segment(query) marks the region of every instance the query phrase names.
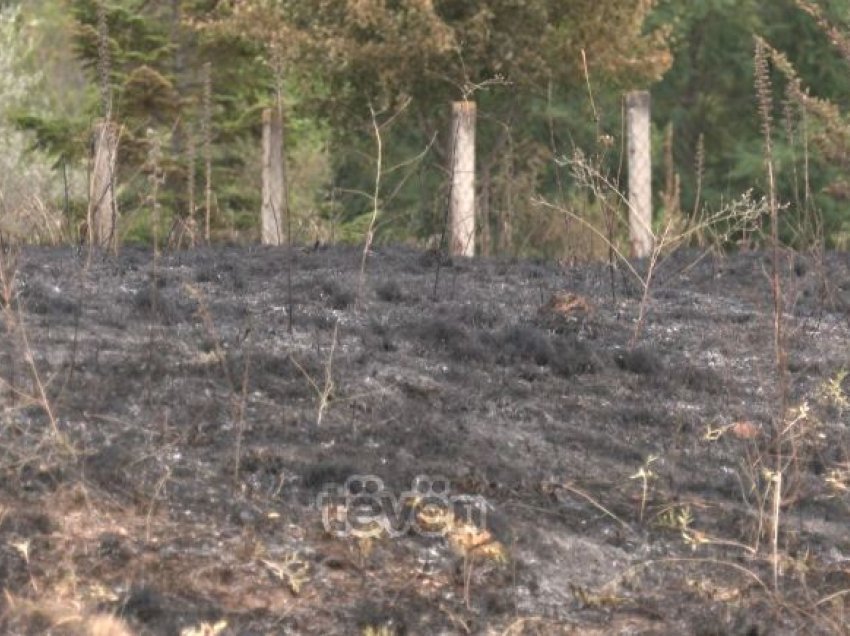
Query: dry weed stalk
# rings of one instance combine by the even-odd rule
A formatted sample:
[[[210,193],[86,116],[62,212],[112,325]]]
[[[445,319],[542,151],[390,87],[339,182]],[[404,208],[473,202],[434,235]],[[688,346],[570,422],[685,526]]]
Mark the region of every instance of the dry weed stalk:
[[[376,145],[374,187],[371,194],[366,194],[372,204],[372,209],[368,226],[366,231],[359,273],[357,292],[356,296],[358,307],[362,304],[365,282],[367,259],[372,246],[381,205],[381,194],[382,182],[385,172],[383,165],[383,130],[391,125],[396,119],[400,117],[410,104],[413,99],[408,97],[385,121],[378,123],[378,115],[373,106],[369,105],[373,133]],[[391,172],[420,160],[430,148],[430,143],[427,149],[412,159],[392,168],[386,172]],[[395,189],[390,198],[394,197],[407,179],[403,179],[401,184]]]
[[[334,326],[331,345],[324,367],[324,378],[321,386],[299,362],[290,354],[289,358],[296,367],[302,374],[311,386],[317,397],[317,406],[316,425],[317,427],[321,425],[325,412],[331,400],[335,387],[333,376],[333,362],[338,339],[338,322]]]
[[[3,304],[0,308],[5,324],[5,329],[8,334],[17,333],[23,350],[23,358],[29,370],[32,382],[36,390],[36,396],[24,396],[37,403],[49,421],[52,441],[57,449],[72,456],[76,456],[76,452],[71,443],[60,429],[47,390],[46,384],[38,367],[28,334],[24,313],[16,292],[16,284],[18,261],[18,246],[8,246],[0,236],[0,299]],[[24,395],[11,384],[8,388],[16,394]]]
[[[0,190],[0,232],[25,240],[29,243],[49,245],[59,245],[65,241],[66,225],[60,210],[50,207],[38,193],[27,193],[13,206],[7,203],[6,193]]]
[[[166,470],[162,477],[158,480],[149,504],[145,520],[145,540],[147,543],[151,543],[152,533],[152,528],[153,516],[156,506],[158,500],[168,481],[171,477],[171,467],[166,465]]]
[[[226,355],[216,328],[206,300],[201,290],[194,286],[188,283],[183,286],[187,292],[198,304],[198,308],[197,313],[201,318],[207,335],[213,347],[215,358],[219,365],[226,380],[232,389],[234,385],[229,370],[226,363]]]
[[[546,494],[551,494],[559,490],[563,490],[577,496],[581,497],[601,512],[616,522],[623,528],[630,532],[634,532],[629,524],[612,512],[584,490],[576,486],[570,482],[563,482],[545,481],[541,483],[541,490]]]
[[[824,14],[821,8],[809,0],[795,0],[795,2],[800,9],[807,13],[813,18],[824,33],[828,36],[830,41],[838,50],[848,63],[850,63],[850,38],[842,30],[837,28]]]
[[[16,280],[18,268],[18,249],[17,245],[10,245],[6,239],[0,233],[0,299],[4,310],[11,308],[13,302],[16,298]]]
[[[673,227],[681,227],[684,222],[681,206],[681,182],[680,175],[675,169],[673,153],[674,137],[675,133],[671,122],[665,129],[663,145],[664,173],[664,188],[661,193],[662,205],[665,220]]]
[[[372,196],[372,211],[369,224],[366,232],[359,273],[357,295],[357,304],[361,305],[365,278],[366,265],[369,251],[373,242],[375,225],[379,214],[379,202],[383,164],[383,141],[380,126],[377,121],[377,115],[371,103],[369,106],[376,146],[374,190]]]
[[[188,248],[195,248],[197,241],[197,227],[195,219],[191,217],[181,218],[174,218],[166,242],[168,250],[182,249],[184,246]]]
[[[197,226],[196,217],[196,175],[197,147],[195,135],[194,126],[191,125],[187,127],[187,185],[188,207],[187,217],[184,224],[189,233],[190,243],[190,247],[194,248],[196,244],[196,236],[195,229]]]
[[[783,300],[780,273],[780,248],[778,230],[779,205],[777,199],[772,136],[773,91],[768,62],[768,54],[761,39],[756,38],[754,55],[755,77],[755,88],[764,141],[764,161],[768,184],[768,206],[770,218],[770,236],[772,263],[771,282],[773,301],[773,327],[776,374],[778,390],[779,409],[776,418],[775,436],[776,452],[775,469],[771,476],[773,497],[772,530],[773,581],[775,590],[778,590],[780,569],[778,543],[782,492],[783,458],[783,425],[786,414],[786,407],[788,391],[786,371],[786,353],[783,328]]]
[[[245,428],[245,410],[247,402],[247,396],[249,381],[249,374],[251,358],[251,350],[248,344],[248,340],[249,334],[243,343],[243,365],[239,400],[236,406],[236,422],[237,432],[236,443],[234,451],[234,485],[238,485],[239,479],[239,473],[241,462],[241,455],[243,444]]]
[[[98,55],[97,66],[101,103],[102,116],[107,121],[111,119],[112,111],[111,75],[112,65],[110,46],[110,39],[106,8],[104,0],[99,0],[96,5],[97,17],[97,49]]]
[[[159,255],[159,231],[161,219],[161,205],[159,199],[159,190],[164,181],[165,176],[161,167],[162,157],[161,141],[153,130],[148,130],[149,148],[147,161],[149,192],[148,198],[151,210],[152,237],[155,263]]]
[[[638,315],[629,345],[634,348],[642,332],[650,300],[654,274],[662,257],[707,231],[722,227],[720,240],[725,240],[734,233],[754,226],[763,213],[766,205],[765,200],[753,200],[751,191],[746,191],[739,199],[721,207],[718,211],[699,219],[694,219],[678,230],[673,222],[668,222],[660,233],[652,233],[653,249],[649,256],[646,273],[642,274],[618,245],[614,237],[600,229],[569,206],[555,204],[539,196],[532,198],[534,204],[562,214],[583,226],[605,243],[618,261],[622,263],[639,284],[642,292]],[[579,186],[589,191],[598,200],[614,198],[612,206],[627,205],[627,201],[614,182],[589,161],[581,151],[577,150],[572,159],[565,161],[572,167],[574,177]]]
[[[701,202],[703,183],[705,172],[705,145],[704,134],[701,132],[698,138],[695,163],[696,190],[694,200],[694,205],[692,213],[692,218],[699,218],[702,209]],[[697,237],[698,245],[700,242],[700,235],[698,232]]]
[[[206,244],[210,243],[212,199],[212,76],[211,63],[207,62],[203,67],[202,112],[202,118],[201,122],[204,164],[205,168],[205,210],[204,237]]]
[[[642,524],[644,518],[645,510],[648,498],[649,483],[657,478],[657,474],[653,471],[651,467],[654,462],[658,460],[657,455],[650,455],[636,473],[630,476],[630,479],[639,479],[642,485],[641,502],[639,516],[639,520]]]
[[[231,397],[231,408],[236,434],[236,442],[234,452],[234,485],[238,484],[238,476],[241,463],[241,456],[245,427],[245,415],[247,400],[251,358],[248,343],[252,331],[250,326],[246,331],[242,344],[243,348],[243,364],[241,382],[238,391],[227,363],[227,356],[217,329],[205,298],[201,290],[188,283],[183,286],[189,294],[198,304],[197,312],[203,323],[205,332],[212,345],[215,361],[219,364],[230,391]]]
[[[158,139],[149,131],[151,147],[149,151],[148,161],[150,193],[149,200],[151,205],[153,250],[152,270],[150,277],[150,300],[151,312],[148,324],[147,366],[146,393],[147,401],[151,403],[151,375],[153,371],[153,359],[157,348],[155,344],[156,328],[154,322],[159,310],[159,260],[160,256],[158,242],[159,208],[158,193],[161,180],[159,163],[161,158],[161,150]]]

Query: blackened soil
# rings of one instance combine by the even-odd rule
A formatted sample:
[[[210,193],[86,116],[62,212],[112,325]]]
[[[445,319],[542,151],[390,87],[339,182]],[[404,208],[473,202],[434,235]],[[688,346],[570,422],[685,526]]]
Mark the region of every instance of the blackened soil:
[[[435,256],[400,248],[376,249],[358,294],[360,253],[353,249],[286,250],[221,248],[162,256],[133,248],[90,264],[70,249],[26,249],[17,258],[14,301],[0,321],[0,587],[16,597],[61,599],[123,616],[138,634],[178,634],[184,629],[226,621],[225,634],[756,634],[845,632],[850,599],[850,257],[845,254],[783,256],[782,378],[777,373],[769,259],[757,252],[719,258],[690,251],[672,255],[658,267],[639,330],[642,287],[626,268],[485,260],[437,263]],[[445,501],[476,495],[478,522],[504,550],[504,557],[452,549],[450,540],[412,531],[359,539],[335,531],[364,527],[362,509],[337,508],[325,528],[329,483],[381,505],[396,523],[368,527],[387,531],[417,515],[411,492]],[[776,560],[772,549],[774,504],[780,506]]]

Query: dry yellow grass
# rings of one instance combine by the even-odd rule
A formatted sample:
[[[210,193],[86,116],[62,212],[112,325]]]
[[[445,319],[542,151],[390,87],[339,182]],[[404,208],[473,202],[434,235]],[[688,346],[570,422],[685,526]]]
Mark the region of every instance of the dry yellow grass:
[[[6,593],[6,610],[0,619],[0,625],[10,633],[33,633],[37,630],[57,636],[135,636],[125,622],[118,618],[107,614],[87,611],[69,604],[40,600],[35,601],[13,597]]]

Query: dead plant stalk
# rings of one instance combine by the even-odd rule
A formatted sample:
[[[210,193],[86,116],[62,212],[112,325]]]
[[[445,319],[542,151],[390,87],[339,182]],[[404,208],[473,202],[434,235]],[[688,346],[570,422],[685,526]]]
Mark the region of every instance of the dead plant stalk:
[[[745,192],[739,200],[724,206],[715,213],[675,232],[673,222],[668,222],[659,235],[651,232],[653,247],[645,274],[640,273],[629,257],[619,248],[614,237],[601,230],[581,215],[564,205],[557,205],[539,196],[532,198],[532,203],[565,215],[586,228],[604,243],[641,286],[642,295],[638,311],[638,315],[629,345],[633,347],[637,344],[644,327],[649,306],[654,275],[663,255],[686,243],[709,228],[724,224],[732,225],[727,234],[736,228],[747,227],[761,214],[762,207],[761,202],[753,202],[749,192]],[[597,199],[614,196],[619,204],[629,205],[624,196],[610,180],[587,162],[583,154],[579,153],[570,160],[579,184],[592,192]]]
[[[236,429],[236,436],[234,452],[234,482],[238,484],[238,480],[245,427],[245,415],[248,393],[249,375],[251,358],[250,354],[249,339],[252,331],[250,325],[242,341],[243,353],[243,364],[240,388],[238,392],[227,362],[227,357],[207,303],[201,291],[187,283],[184,287],[191,297],[198,302],[198,314],[201,319],[208,338],[212,343],[215,359],[219,366],[230,390],[232,407],[232,416]]]
[[[778,231],[778,208],[772,138],[772,120],[773,92],[768,63],[768,55],[762,40],[756,38],[754,58],[755,74],[755,87],[764,140],[763,157],[767,178],[771,252],[772,259],[771,286],[773,301],[773,333],[779,409],[776,418],[776,451],[775,468],[771,477],[773,493],[772,528],[772,557],[774,590],[778,590],[780,565],[778,544],[782,491],[783,457],[783,424],[786,416],[787,388],[785,373],[785,359],[786,355],[783,338],[783,301],[780,274],[780,249]]]
[[[302,374],[311,386],[317,397],[317,404],[316,427],[320,426],[324,417],[325,412],[329,404],[335,388],[333,377],[333,361],[338,339],[338,322],[334,328],[330,350],[324,368],[324,378],[321,386],[299,362],[294,357],[290,355],[290,360]]]
[[[375,168],[375,178],[373,192],[368,197],[373,205],[369,223],[366,232],[359,273],[356,299],[359,307],[362,303],[365,283],[367,259],[374,240],[375,231],[380,211],[382,181],[384,176],[383,159],[383,139],[382,130],[392,124],[406,109],[412,100],[408,98],[384,122],[378,123],[378,115],[373,106],[369,105],[373,133],[376,145]],[[393,171],[407,164],[406,162],[391,169]],[[392,195],[397,193],[398,189]]]
[[[23,358],[30,372],[31,378],[38,394],[32,398],[41,408],[48,419],[53,438],[59,447],[73,455],[75,454],[71,443],[59,429],[57,420],[47,392],[46,385],[38,368],[27,330],[23,311],[20,304],[16,303],[15,281],[17,276],[17,255],[14,247],[9,247],[0,239],[0,296],[2,296],[2,311],[5,319],[7,333],[18,332],[23,350]]]
[[[383,142],[381,132],[381,127],[378,123],[374,107],[370,104],[370,112],[376,146],[376,154],[375,163],[376,169],[374,187],[372,198],[372,211],[369,224],[366,233],[361,261],[358,281],[357,298],[358,306],[362,301],[362,297],[365,280],[365,274],[367,258],[374,238],[374,233],[379,211],[379,200],[381,184],[383,161]]]

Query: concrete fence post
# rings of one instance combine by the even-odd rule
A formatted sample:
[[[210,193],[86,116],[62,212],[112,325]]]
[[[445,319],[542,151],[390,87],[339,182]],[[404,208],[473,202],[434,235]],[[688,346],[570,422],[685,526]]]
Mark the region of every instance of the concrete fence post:
[[[628,150],[628,163],[629,185],[628,189],[629,211],[629,235],[633,256],[642,258],[651,254],[654,244],[652,229],[652,211],[650,111],[650,94],[646,91],[632,91],[626,95]]]
[[[89,184],[89,202],[87,214],[88,240],[90,244],[113,249],[117,248],[117,219],[118,213],[115,192],[115,175],[119,134],[118,125],[107,119],[96,123],[94,129],[93,158]]]
[[[268,108],[263,111],[262,119],[263,123],[262,144],[262,197],[261,220],[261,244],[278,246],[284,243],[283,219],[284,197],[283,130],[282,116],[277,108]]]
[[[473,257],[475,253],[475,148],[476,104],[470,101],[461,101],[452,103],[451,184],[450,211],[451,243],[451,255]]]

